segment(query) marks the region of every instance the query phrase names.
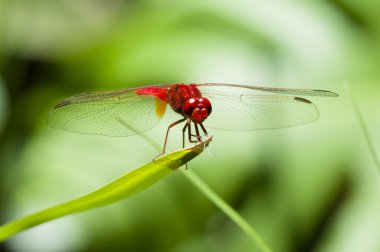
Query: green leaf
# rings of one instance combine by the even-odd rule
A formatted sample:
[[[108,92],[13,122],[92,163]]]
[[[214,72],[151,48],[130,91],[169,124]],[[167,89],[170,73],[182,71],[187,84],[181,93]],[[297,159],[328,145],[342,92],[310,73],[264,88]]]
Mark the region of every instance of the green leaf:
[[[105,186],[91,193],[64,203],[43,210],[29,215],[14,221],[8,223],[0,227],[0,242],[5,240],[13,235],[26,229],[46,222],[67,215],[106,205],[126,198],[141,191],[162,179],[201,153],[210,142],[213,137],[210,137],[190,148],[180,150],[161,157],[143,166],[128,172]]]

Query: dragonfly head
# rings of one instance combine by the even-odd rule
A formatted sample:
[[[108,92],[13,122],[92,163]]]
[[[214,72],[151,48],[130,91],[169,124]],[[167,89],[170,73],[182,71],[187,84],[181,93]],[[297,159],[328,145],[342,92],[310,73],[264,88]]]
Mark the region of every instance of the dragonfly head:
[[[206,98],[202,97],[200,98],[191,98],[185,101],[185,102],[182,107],[182,111],[183,115],[191,119],[193,122],[198,123],[202,123],[211,113],[212,109],[210,101]]]

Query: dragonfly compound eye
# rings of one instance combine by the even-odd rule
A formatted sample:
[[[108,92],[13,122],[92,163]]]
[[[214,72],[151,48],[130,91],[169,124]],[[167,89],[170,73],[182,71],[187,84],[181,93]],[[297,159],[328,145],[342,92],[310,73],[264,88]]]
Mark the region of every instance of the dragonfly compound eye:
[[[199,103],[199,99],[193,98],[189,98],[191,99],[186,100],[182,107],[182,111],[185,116],[187,117],[191,117],[192,113]]]
[[[199,103],[203,105],[202,107],[206,109],[207,109],[208,116],[209,114],[210,116],[212,109],[211,102],[206,98],[203,97],[199,99]]]

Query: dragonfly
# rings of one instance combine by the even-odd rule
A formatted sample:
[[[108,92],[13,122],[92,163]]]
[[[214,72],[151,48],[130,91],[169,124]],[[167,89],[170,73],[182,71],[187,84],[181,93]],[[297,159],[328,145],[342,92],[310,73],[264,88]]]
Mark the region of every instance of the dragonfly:
[[[182,117],[173,122],[167,127],[162,154],[165,153],[170,129],[176,125],[184,123],[182,130],[182,145],[185,146],[185,136],[187,132],[189,142],[194,143],[202,141],[202,136],[209,136],[206,127],[224,130],[246,131],[264,129],[282,128],[304,124],[316,121],[319,117],[319,112],[316,106],[310,101],[299,96],[338,97],[337,93],[324,90],[281,88],[254,86],[248,85],[217,83],[190,84],[179,83],[175,84],[161,84],[110,91],[84,93],[67,98],[54,106],[48,115],[48,125],[57,129],[78,133],[111,136],[127,136],[142,134],[156,126],[160,121],[165,113],[168,106]],[[191,132],[193,127],[195,133]]]

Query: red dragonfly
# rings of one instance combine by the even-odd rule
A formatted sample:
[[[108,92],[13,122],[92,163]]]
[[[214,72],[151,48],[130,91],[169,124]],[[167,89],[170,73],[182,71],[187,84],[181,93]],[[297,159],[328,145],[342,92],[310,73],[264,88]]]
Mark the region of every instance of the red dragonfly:
[[[182,116],[182,118],[170,124],[167,129],[163,149],[164,154],[170,128],[185,121],[183,129],[183,147],[185,144],[185,135],[187,131],[189,142],[194,143],[202,140],[199,127],[204,135],[208,135],[205,126],[216,129],[231,130],[250,130],[288,127],[313,122],[320,116],[317,108],[311,101],[294,95],[336,97],[336,93],[323,90],[301,89],[275,88],[230,84],[213,83],[195,84],[181,84],[164,84],[147,86],[114,91],[87,93],[80,94],[66,99],[54,106],[48,117],[48,123],[51,127],[72,132],[112,136],[128,136],[145,132],[156,126],[164,114],[168,103],[173,110]],[[192,124],[195,130],[195,134],[191,133]],[[264,92],[273,94],[262,94]]]

